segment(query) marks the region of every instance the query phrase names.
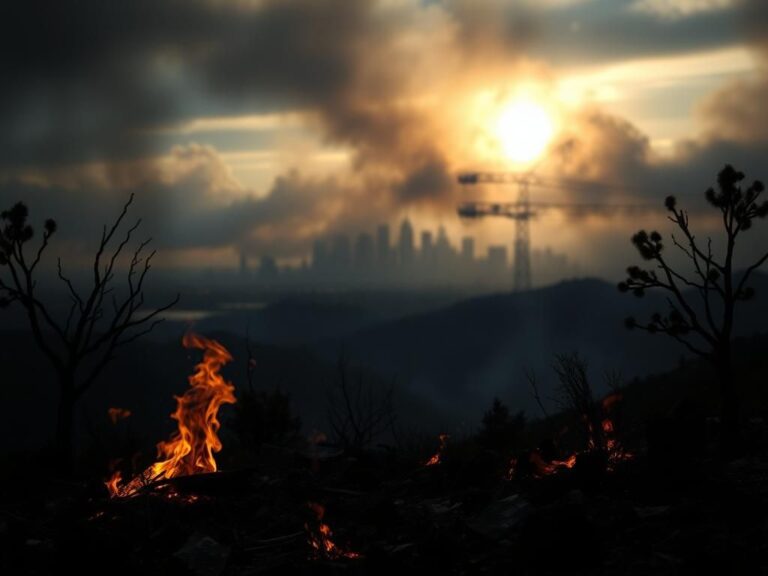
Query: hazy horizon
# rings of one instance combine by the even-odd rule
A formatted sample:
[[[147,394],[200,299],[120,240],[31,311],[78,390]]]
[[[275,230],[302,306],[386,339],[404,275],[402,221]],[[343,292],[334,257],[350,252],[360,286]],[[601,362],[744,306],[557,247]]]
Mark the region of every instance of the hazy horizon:
[[[541,180],[530,187],[532,202],[600,206],[635,204],[661,207],[665,194],[677,193],[705,231],[714,221],[701,211],[703,193],[724,163],[731,163],[751,178],[765,178],[768,133],[759,116],[767,94],[766,4],[757,0],[551,0],[536,2],[418,0],[205,2],[142,1],[103,10],[100,2],[90,0],[69,6],[44,2],[42,11],[18,3],[6,10],[1,67],[6,81],[0,109],[0,208],[21,200],[30,205],[33,224],[53,216],[60,224],[50,255],[65,254],[68,267],[86,267],[103,223],[111,222],[131,192],[137,196],[130,216],[143,218],[142,235],[154,237],[158,269],[237,267],[241,254],[254,263],[266,257],[292,266],[311,259],[313,241],[343,233],[353,238],[386,222],[394,233],[404,217],[418,230],[443,227],[457,249],[463,236],[474,236],[478,255],[490,246],[505,245],[512,259],[514,223],[502,218],[459,220],[455,208],[464,201],[515,202],[516,185],[459,186],[456,176],[465,171],[533,173]],[[603,208],[575,211],[560,207],[540,210],[531,222],[531,246],[563,255],[585,275],[617,278],[633,254],[628,238],[638,227],[665,229],[664,211],[624,212]],[[755,232],[754,243],[765,239],[764,232]]]

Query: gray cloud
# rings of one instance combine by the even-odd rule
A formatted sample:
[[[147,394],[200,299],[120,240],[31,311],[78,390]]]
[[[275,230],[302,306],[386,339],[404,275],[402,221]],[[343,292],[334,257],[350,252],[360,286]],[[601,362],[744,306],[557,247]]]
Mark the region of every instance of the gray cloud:
[[[315,114],[327,142],[351,148],[355,164],[352,173],[336,179],[310,180],[295,173],[279,178],[265,194],[241,189],[213,149],[190,146],[174,150],[175,170],[170,175],[148,162],[137,170],[110,163],[97,182],[85,177],[65,191],[60,184],[13,180],[0,185],[2,205],[23,197],[37,214],[57,216],[74,241],[87,232],[95,234],[130,191],[136,191],[149,230],[163,247],[180,248],[237,245],[286,256],[305,253],[311,236],[329,229],[361,228],[364,211],[383,218],[410,203],[428,204],[453,212],[455,185],[433,109],[409,101],[435,62],[456,58],[455,70],[471,72],[491,62],[508,71],[524,51],[553,59],[557,63],[590,62],[721,46],[743,39],[736,17],[746,14],[754,25],[756,46],[763,43],[767,4],[758,0],[744,1],[745,12],[710,13],[668,22],[629,10],[626,1],[598,0],[545,10],[463,0],[383,9],[375,0],[269,0],[250,7],[247,3],[194,0],[137,0],[122,3],[82,0],[76,4],[41,0],[4,7],[0,40],[0,71],[5,81],[0,96],[0,168],[59,165],[86,160],[149,156],[159,152],[160,140],[146,128],[182,121],[188,117],[300,108]],[[653,160],[647,138],[628,122],[593,109],[584,112],[558,148],[559,172],[568,176],[628,183],[640,195],[662,196],[682,188],[708,186],[722,163],[732,161],[752,174],[764,168],[767,135],[761,129],[760,110],[768,83],[762,81],[722,91],[702,107],[713,129],[707,139],[685,143],[676,159],[664,162]],[[409,40],[414,47],[402,49],[401,30],[417,17],[455,34],[451,53],[426,53],[434,47]]]
[[[633,58],[675,54],[718,48],[743,42],[743,29],[741,25],[742,7],[739,0],[728,10],[695,13],[687,17],[671,20],[658,17],[632,9],[632,1],[593,0],[585,3],[576,2],[557,10],[550,10],[542,21],[533,52],[557,64],[586,64],[591,65]]]

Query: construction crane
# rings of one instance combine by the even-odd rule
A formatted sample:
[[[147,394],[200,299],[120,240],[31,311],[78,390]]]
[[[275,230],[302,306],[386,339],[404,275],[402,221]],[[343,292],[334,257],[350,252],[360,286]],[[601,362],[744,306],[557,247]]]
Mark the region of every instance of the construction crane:
[[[505,217],[515,221],[515,228],[513,252],[513,286],[515,291],[527,290],[531,288],[531,259],[530,220],[537,216],[543,210],[555,208],[584,213],[605,212],[619,210],[630,211],[656,209],[655,205],[645,204],[576,203],[542,202],[531,203],[530,198],[530,185],[554,188],[613,190],[620,186],[602,183],[565,179],[556,182],[542,178],[532,173],[488,172],[465,172],[458,175],[458,183],[464,186],[482,184],[512,184],[518,187],[516,202],[466,202],[459,205],[457,209],[458,215],[463,218],[480,218],[490,216]]]

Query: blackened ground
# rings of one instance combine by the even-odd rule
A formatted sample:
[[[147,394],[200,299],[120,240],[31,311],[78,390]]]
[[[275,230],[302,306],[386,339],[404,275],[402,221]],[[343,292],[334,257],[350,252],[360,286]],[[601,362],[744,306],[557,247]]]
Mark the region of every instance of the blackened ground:
[[[298,450],[262,448],[257,467],[180,480],[171,487],[181,495],[170,499],[155,491],[127,500],[109,500],[99,481],[90,485],[60,483],[17,461],[3,479],[0,524],[3,574],[52,574],[72,570],[77,573],[166,575],[335,574],[602,574],[606,575],[755,574],[768,572],[768,458],[757,454],[724,464],[706,450],[698,454],[680,454],[680,464],[671,465],[669,455],[640,454],[608,474],[596,469],[585,458],[573,468],[546,477],[505,480],[507,458],[470,443],[450,444],[440,465],[426,467],[416,458],[385,451],[354,460],[325,451],[318,459]],[[304,524],[316,527],[317,517],[307,502],[321,503],[335,543],[342,549],[363,555],[358,559],[313,558]]]

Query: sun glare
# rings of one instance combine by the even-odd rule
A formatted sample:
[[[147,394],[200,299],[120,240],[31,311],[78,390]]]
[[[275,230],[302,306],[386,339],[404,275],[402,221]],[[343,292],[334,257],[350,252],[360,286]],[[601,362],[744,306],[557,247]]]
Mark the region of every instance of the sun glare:
[[[496,133],[504,153],[509,160],[518,163],[529,163],[536,159],[544,152],[554,133],[554,128],[552,120],[546,110],[540,105],[530,100],[514,100],[501,111],[496,124]]]

